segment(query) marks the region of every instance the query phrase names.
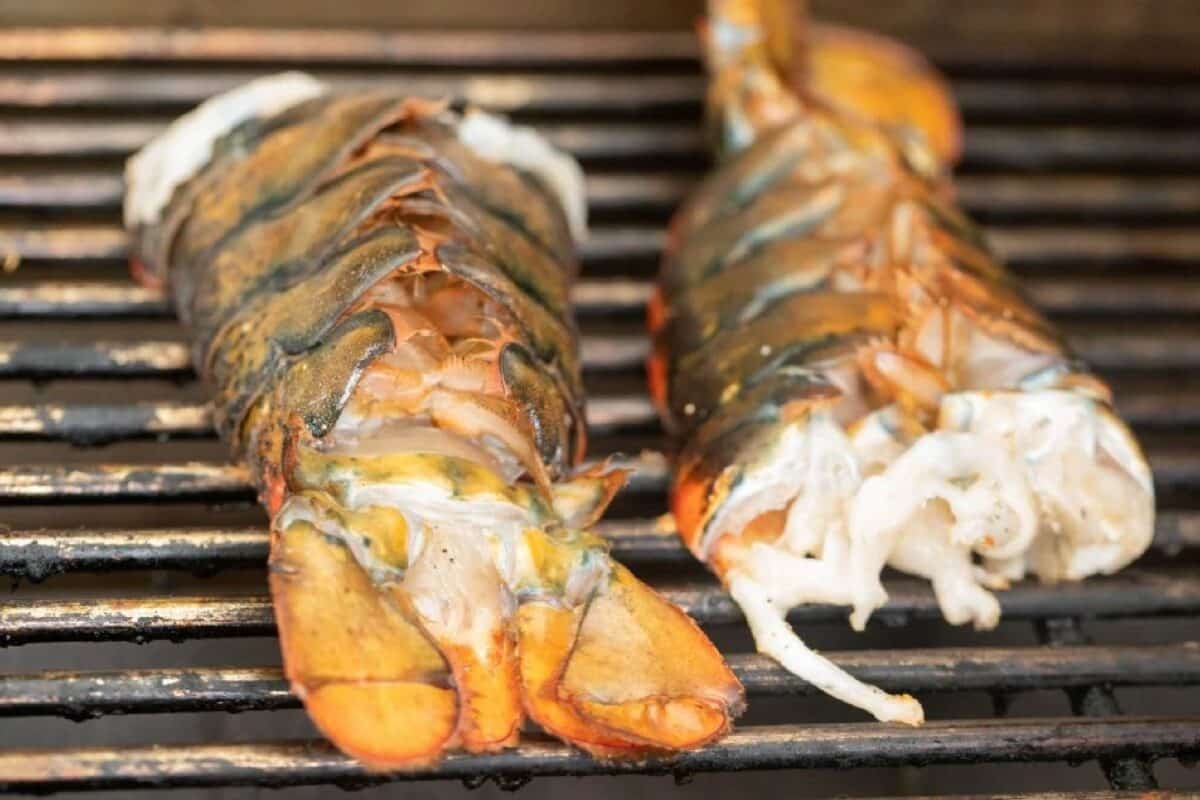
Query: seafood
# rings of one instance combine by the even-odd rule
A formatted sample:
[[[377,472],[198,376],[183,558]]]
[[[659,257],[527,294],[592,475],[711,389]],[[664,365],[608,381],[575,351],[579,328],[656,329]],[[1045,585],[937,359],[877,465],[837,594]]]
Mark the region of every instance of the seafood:
[[[448,750],[491,751],[515,745],[525,719],[600,757],[630,758],[697,747],[722,735],[743,704],[742,688],[696,623],[610,558],[605,541],[589,531],[625,478],[618,470],[578,468],[584,450],[583,391],[567,291],[576,271],[573,237],[584,226],[581,169],[531,131],[478,112],[459,117],[438,103],[381,92],[334,93],[304,74],[265,77],[213,99],[181,119],[128,163],[126,210],[137,276],[146,284],[164,284],[192,340],[194,361],[213,398],[215,425],[255,480],[271,519],[269,578],[287,677],[315,724],[339,747],[375,770],[432,763]]]
[[[678,449],[670,503],[678,530],[692,551],[718,574],[745,614],[759,649],[828,693],[885,721],[922,722],[920,703],[860,683],[805,646],[783,617],[803,602],[846,605],[856,630],[888,599],[879,576],[885,565],[929,580],[947,622],[995,627],[1001,610],[994,592],[1029,574],[1050,582],[1118,571],[1146,549],[1154,528],[1154,495],[1150,470],[1127,426],[1113,414],[1109,389],[1070,353],[1053,328],[1030,306],[976,229],[954,204],[949,173],[961,141],[956,111],[938,76],[914,52],[868,35],[807,25],[801,4],[769,0],[711,0],[703,33],[711,79],[707,110],[720,163],[672,221],[658,287],[648,313],[654,344],[648,368],[651,392]]]

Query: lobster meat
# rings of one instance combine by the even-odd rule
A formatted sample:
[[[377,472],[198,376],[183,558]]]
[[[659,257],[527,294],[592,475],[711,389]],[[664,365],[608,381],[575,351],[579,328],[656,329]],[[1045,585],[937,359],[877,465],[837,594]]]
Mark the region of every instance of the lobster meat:
[[[627,759],[697,747],[724,734],[744,703],[741,686],[695,623],[610,558],[606,542],[589,531],[625,478],[619,471],[577,468],[584,453],[583,390],[567,290],[576,272],[573,237],[584,225],[581,170],[531,131],[479,112],[458,116],[439,103],[380,92],[334,93],[308,75],[288,73],[258,80],[214,98],[180,119],[128,162],[126,208],[136,274],[144,284],[164,285],[190,334],[196,368],[212,393],[216,428],[252,474],[271,519],[269,577],[287,678],[317,726],[340,748],[373,769],[401,769],[433,762],[448,750],[491,751],[516,744],[524,719],[598,756]]]
[[[671,502],[677,528],[691,550],[717,573],[745,613],[759,650],[832,695],[885,721],[922,722],[920,703],[860,683],[805,646],[783,617],[803,602],[848,605],[851,625],[858,630],[888,598],[879,577],[885,565],[930,580],[946,621],[991,629],[1001,617],[994,591],[1029,574],[1049,582],[1117,571],[1147,549],[1155,523],[1151,472],[1131,432],[1112,412],[1110,390],[1072,355],[1049,323],[1026,300],[979,233],[954,203],[949,171],[961,148],[957,112],[940,78],[920,57],[895,43],[860,33],[807,25],[801,4],[783,0],[712,0],[702,31],[711,78],[707,110],[720,164],[675,215],[649,320],[654,343],[648,368],[651,392],[678,447]]]

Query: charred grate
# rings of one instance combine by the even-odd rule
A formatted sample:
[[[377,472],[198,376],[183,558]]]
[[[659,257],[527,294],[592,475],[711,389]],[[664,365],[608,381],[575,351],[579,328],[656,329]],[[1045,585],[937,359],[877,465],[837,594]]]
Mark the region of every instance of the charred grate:
[[[604,529],[618,554],[707,626],[738,622],[737,608],[657,525],[667,470],[652,409],[641,388],[641,318],[666,217],[705,165],[697,118],[703,85],[689,34],[423,34],[114,30],[0,31],[0,261],[11,275],[0,275],[0,451],[0,506],[18,523],[0,533],[0,572],[24,585],[0,606],[0,644],[29,646],[0,652],[0,716],[7,725],[49,717],[83,720],[110,715],[281,710],[299,706],[274,666],[185,666],[33,671],[10,669],[4,658],[45,644],[272,637],[274,620],[255,571],[231,589],[224,579],[264,565],[267,539],[262,523],[212,524],[215,511],[251,501],[243,471],[221,460],[205,405],[194,387],[183,340],[161,295],[133,285],[125,275],[119,217],[121,160],[182,109],[253,74],[300,63],[340,85],[391,83],[506,111],[538,125],[587,164],[594,233],[584,248],[585,280],[578,288],[595,452],[630,451],[637,478]],[[743,727],[721,744],[670,763],[603,764],[536,737],[517,750],[493,756],[456,756],[415,778],[496,779],[509,789],[534,776],[1009,762],[1098,762],[1113,790],[1155,788],[1155,762],[1200,756],[1200,708],[1183,702],[1173,714],[1121,716],[1116,694],[1132,687],[1190,687],[1200,684],[1200,641],[1179,641],[1171,622],[1200,620],[1200,272],[1200,85],[1175,75],[1133,83],[1112,70],[1082,75],[976,63],[950,75],[969,123],[960,197],[1079,350],[1113,381],[1122,411],[1142,433],[1155,469],[1161,503],[1155,546],[1143,562],[1118,575],[1057,587],[1025,583],[1000,596],[1006,621],[1035,631],[1043,645],[1010,646],[979,633],[964,646],[904,648],[904,630],[940,616],[928,585],[897,576],[875,623],[898,630],[889,649],[837,651],[831,655],[854,673],[889,690],[991,694],[999,719],[942,719],[916,731],[865,723],[810,723],[807,717]],[[11,792],[326,783],[355,787],[377,781],[322,743],[260,740],[75,746],[0,753],[0,788]],[[729,658],[755,700],[812,695],[814,690],[759,656],[734,651]],[[1073,715],[1006,718],[1004,697],[1042,690],[1065,690]],[[106,508],[171,517],[172,524],[105,527],[90,522]],[[791,615],[797,624],[838,623],[844,610],[814,605]],[[221,574],[171,592],[162,574]],[[1135,619],[1143,635],[1124,640],[1104,626]],[[125,460],[84,445],[133,448]]]

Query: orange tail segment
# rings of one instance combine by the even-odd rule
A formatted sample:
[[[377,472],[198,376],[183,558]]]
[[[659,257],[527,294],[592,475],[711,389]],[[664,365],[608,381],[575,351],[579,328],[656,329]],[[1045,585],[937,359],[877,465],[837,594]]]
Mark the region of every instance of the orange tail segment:
[[[540,602],[522,604],[517,613],[522,695],[527,714],[547,731],[599,757],[614,758],[638,754],[643,748],[637,743],[596,725],[559,695],[559,683],[566,664],[570,658],[583,611],[582,607],[571,609]]]
[[[952,96],[944,81],[920,53],[884,36],[834,26],[810,24],[805,0],[708,0],[708,18],[700,28],[712,77],[709,99],[710,113],[725,121],[725,144],[739,150],[759,135],[804,113],[807,103],[823,104],[901,130],[919,131],[943,167],[954,166],[961,153],[961,122]]]
[[[713,645],[688,616],[638,580],[626,568],[614,564],[611,577],[603,584],[585,612],[576,644],[560,681],[560,693],[592,719],[652,747],[683,749],[698,747],[726,733],[730,711],[741,712],[742,688]]]
[[[463,748],[471,752],[488,752],[515,745],[518,739],[522,714],[518,687],[517,658],[514,644],[502,630],[484,654],[462,646],[443,647],[442,651],[452,666],[456,686],[461,696],[462,708],[459,730]]]
[[[522,719],[516,649],[504,609],[507,593],[497,569],[482,545],[467,532],[434,528],[425,531],[424,553],[407,568],[402,587],[396,589],[413,609],[414,615],[450,666],[460,701],[459,738],[465,750],[478,753],[497,750],[516,744]]]
[[[582,612],[568,612],[534,604],[521,609],[522,664],[529,714],[553,732],[598,755],[612,755],[623,750],[661,751],[690,749],[704,745],[723,735],[744,704],[742,687],[709,640],[688,616],[637,580],[627,569],[615,564]]]
[[[270,580],[287,677],[318,728],[340,748],[374,770],[413,767],[435,761],[452,742],[458,725],[459,706],[446,661],[421,630],[389,595],[380,592],[346,548],[330,541],[307,522],[297,522],[275,535],[270,566]]]
[[[893,40],[861,31],[821,25],[812,28],[807,71],[807,89],[823,100],[889,126],[907,127],[919,130],[944,166],[953,166],[961,156],[962,138],[961,122],[951,93],[945,82],[919,53]]]

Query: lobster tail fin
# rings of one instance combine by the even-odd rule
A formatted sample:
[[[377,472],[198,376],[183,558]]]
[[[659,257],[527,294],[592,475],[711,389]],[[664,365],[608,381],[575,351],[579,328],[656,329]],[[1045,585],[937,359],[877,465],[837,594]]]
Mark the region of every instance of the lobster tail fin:
[[[701,746],[726,733],[732,716],[740,712],[744,703],[742,687],[707,637],[686,614],[633,576],[627,569],[614,562],[607,580],[602,581],[583,615],[574,649],[562,675],[559,692],[590,718],[611,729],[656,748],[685,749]]]
[[[455,737],[460,706],[444,658],[400,605],[375,585],[347,548],[330,540],[307,521],[296,521],[273,535],[270,580],[287,677],[318,728],[341,749],[376,770],[419,766],[436,760]]]
[[[951,93],[942,78],[919,53],[885,37],[843,28],[810,24],[804,0],[708,0],[708,18],[701,23],[701,37],[712,78],[708,99],[709,120],[716,136],[718,153],[724,157],[739,152],[767,131],[798,116],[809,101],[833,105],[856,116],[918,136],[932,150],[939,165],[953,166],[961,152],[961,124]]]
[[[520,605],[516,617],[520,656],[521,689],[524,707],[528,716],[549,732],[598,757],[616,758],[625,755],[636,755],[645,749],[641,744],[610,730],[597,726],[559,694],[559,681],[572,652],[584,607],[567,608],[559,604],[533,601]]]
[[[557,734],[599,755],[644,751],[680,750],[699,747],[723,735],[744,704],[742,687],[698,626],[680,610],[648,588],[624,568],[614,563],[599,583],[589,603],[571,612],[532,604],[523,608],[521,618],[522,668],[528,678],[536,668],[542,677],[541,682],[527,681],[530,715]],[[554,652],[553,667],[533,655]]]

